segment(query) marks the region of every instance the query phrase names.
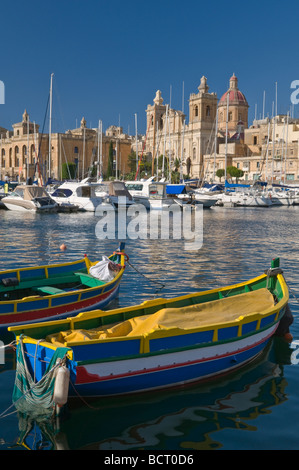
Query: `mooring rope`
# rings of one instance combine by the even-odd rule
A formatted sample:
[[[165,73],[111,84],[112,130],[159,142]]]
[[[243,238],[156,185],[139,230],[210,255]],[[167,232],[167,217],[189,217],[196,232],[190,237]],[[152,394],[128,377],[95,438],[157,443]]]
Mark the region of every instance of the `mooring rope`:
[[[127,258],[127,264],[132,268],[139,274],[151,282],[161,285],[161,289],[165,287],[166,284],[163,283],[159,281],[157,281],[148,277],[141,272],[135,267],[134,267],[131,263]]]

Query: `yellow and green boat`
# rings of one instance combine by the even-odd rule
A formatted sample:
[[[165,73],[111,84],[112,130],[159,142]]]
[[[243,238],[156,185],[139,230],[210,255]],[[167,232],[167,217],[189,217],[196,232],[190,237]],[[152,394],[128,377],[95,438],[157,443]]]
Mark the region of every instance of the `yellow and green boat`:
[[[37,383],[42,382],[59,358],[63,360],[63,367],[71,369],[68,395],[95,396],[106,396],[127,394],[177,386],[227,373],[252,361],[259,356],[278,329],[287,332],[290,322],[286,317],[289,297],[288,288],[277,258],[267,272],[253,279],[234,285],[172,298],[146,301],[139,305],[105,311],[98,310],[81,313],[73,318],[8,328],[17,336],[17,364],[26,364],[26,368]],[[22,377],[18,376],[18,383],[22,383]]]
[[[79,260],[64,263],[33,267],[19,268],[0,272],[0,329],[13,325],[65,318],[83,311],[105,307],[117,294],[125,267],[124,243],[118,250],[108,257],[114,270],[110,280],[102,280],[90,274],[91,267],[97,265],[99,261],[92,262],[87,256]]]

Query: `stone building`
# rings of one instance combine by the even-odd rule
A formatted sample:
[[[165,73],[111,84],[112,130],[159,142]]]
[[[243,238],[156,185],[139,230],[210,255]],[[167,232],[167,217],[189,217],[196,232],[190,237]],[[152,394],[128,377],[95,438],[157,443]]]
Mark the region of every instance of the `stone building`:
[[[70,162],[75,163],[77,171],[77,178],[82,179],[88,176],[91,167],[97,167],[102,155],[102,172],[104,176],[107,171],[110,141],[113,145],[114,163],[115,172],[117,169],[119,176],[128,172],[128,156],[131,152],[132,141],[128,135],[123,134],[122,128],[107,129],[106,134],[99,135],[98,129],[90,129],[86,127],[86,121],[83,117],[79,129],[68,130],[64,133],[51,133],[51,150],[49,144],[49,134],[39,133],[39,126],[30,121],[27,113],[25,110],[21,122],[12,125],[14,131],[0,130],[0,180],[7,176],[12,180],[26,181],[29,177],[33,178],[39,175],[45,182],[49,177],[61,180],[63,163]]]
[[[226,93],[222,96],[218,104],[217,94],[209,91],[206,77],[202,77],[197,93],[190,94],[189,101],[189,123],[186,123],[186,115],[182,112],[170,108],[163,101],[160,90],[158,90],[152,105],[148,105],[146,110],[147,122],[146,153],[151,156],[164,155],[170,158],[171,163],[177,158],[182,159],[183,173],[187,175],[188,165],[190,169],[190,176],[204,178],[207,163],[215,152],[215,140],[216,144],[217,164],[220,168],[223,160],[225,159],[223,145],[225,139],[227,112],[227,94],[229,94],[228,126],[231,155],[235,155],[237,151],[243,153],[244,130],[248,125],[248,104],[244,95],[238,88],[237,78],[233,75],[230,80],[230,86]],[[218,119],[218,131],[216,140],[216,123]]]
[[[218,108],[218,130],[226,133],[226,121],[227,123],[228,131],[231,137],[235,134],[237,130],[241,125],[244,129],[248,128],[248,110],[249,106],[245,97],[243,93],[239,90],[238,85],[238,80],[234,73],[230,80],[229,89],[223,94],[219,101]],[[227,99],[229,103],[228,114],[227,112]]]

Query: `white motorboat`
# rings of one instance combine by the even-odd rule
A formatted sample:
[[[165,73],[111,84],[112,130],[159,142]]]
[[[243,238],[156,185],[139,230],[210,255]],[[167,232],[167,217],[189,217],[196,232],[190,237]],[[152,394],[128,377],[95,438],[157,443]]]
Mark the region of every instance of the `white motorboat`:
[[[91,184],[87,182],[76,182],[68,181],[70,182],[65,182],[56,189],[50,196],[59,204],[72,204],[79,207],[79,211],[83,211],[96,212],[97,207],[105,203],[105,198],[96,195],[96,187]]]
[[[150,184],[154,181],[155,177],[150,177],[150,178],[146,180],[134,181],[126,181],[125,183],[126,187],[136,203],[138,204],[142,204],[143,205],[148,209],[150,208],[149,197],[149,188]]]
[[[22,211],[45,212],[56,212],[58,206],[56,202],[47,192],[43,187],[32,185],[20,185],[15,188],[13,192],[1,199],[2,204],[8,209],[14,211]]]
[[[135,202],[132,196],[128,190],[124,182],[122,181],[110,181],[112,182],[92,183],[95,187],[96,195],[103,198],[108,202],[110,202],[113,206],[117,208],[122,207],[127,207],[134,204]]]
[[[175,203],[174,198],[168,195],[167,194],[167,182],[163,182],[159,181],[161,182],[154,182],[149,185],[149,196],[148,200],[150,205],[150,209],[161,209],[169,207],[171,204]]]

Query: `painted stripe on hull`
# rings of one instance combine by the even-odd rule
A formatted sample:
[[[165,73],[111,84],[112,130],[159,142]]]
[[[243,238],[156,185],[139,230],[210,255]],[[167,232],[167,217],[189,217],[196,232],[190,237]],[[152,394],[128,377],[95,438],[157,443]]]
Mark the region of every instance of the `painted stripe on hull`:
[[[243,365],[254,358],[261,352],[276,330],[277,324],[266,331],[245,339],[231,343],[175,353],[129,360],[118,361],[117,365],[119,373],[115,373],[117,369],[114,362],[77,367],[76,388],[79,394],[86,396],[103,396],[139,392],[154,389],[176,386],[230,371]],[[136,360],[135,370],[132,362]],[[107,374],[109,368],[112,375]],[[133,365],[133,369],[128,368]]]
[[[32,323],[37,321],[48,321],[52,319],[58,320],[87,310],[91,310],[96,307],[98,308],[106,306],[116,295],[119,288],[119,283],[113,290],[104,294],[101,294],[92,299],[85,301],[77,302],[76,304],[66,305],[59,307],[54,307],[30,312],[18,313],[12,313],[1,317],[0,329],[13,325],[28,323]]]

